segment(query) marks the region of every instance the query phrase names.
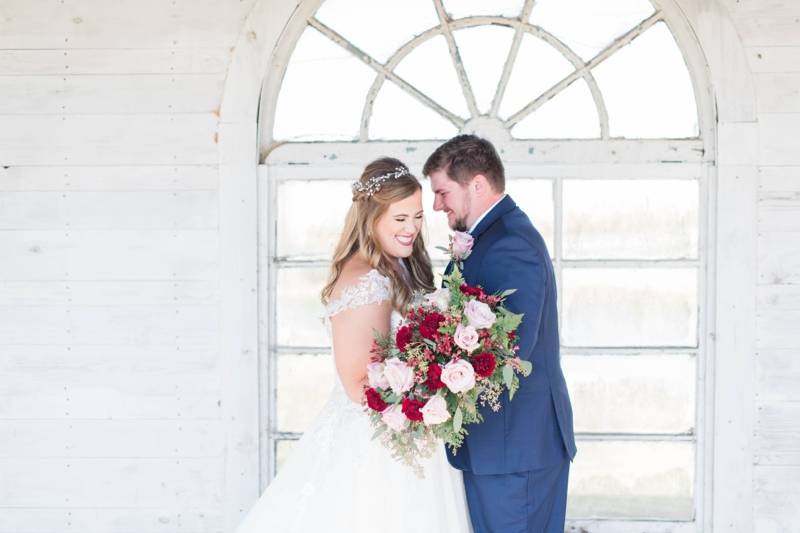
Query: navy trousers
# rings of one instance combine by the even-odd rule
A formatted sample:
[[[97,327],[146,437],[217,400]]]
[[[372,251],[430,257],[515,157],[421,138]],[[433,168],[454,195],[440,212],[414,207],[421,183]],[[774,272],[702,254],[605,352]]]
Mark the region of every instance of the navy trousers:
[[[562,462],[545,468],[516,473],[493,475],[477,475],[467,471],[463,472],[465,486],[471,520],[475,533],[564,533],[568,478],[570,462],[566,457]]]

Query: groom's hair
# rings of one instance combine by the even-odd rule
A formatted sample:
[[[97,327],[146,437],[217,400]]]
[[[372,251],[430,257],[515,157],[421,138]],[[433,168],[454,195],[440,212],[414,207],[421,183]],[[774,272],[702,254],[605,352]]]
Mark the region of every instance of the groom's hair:
[[[437,148],[427,160],[423,168],[423,175],[428,176],[435,171],[444,170],[449,178],[463,186],[478,174],[484,175],[495,192],[502,193],[505,189],[505,179],[503,165],[497,152],[492,144],[487,140],[474,135],[464,134],[456,136]]]

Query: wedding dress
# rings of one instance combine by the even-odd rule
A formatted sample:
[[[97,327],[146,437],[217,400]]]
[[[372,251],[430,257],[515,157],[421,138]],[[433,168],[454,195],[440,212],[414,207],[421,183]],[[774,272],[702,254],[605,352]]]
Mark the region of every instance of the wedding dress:
[[[410,467],[395,460],[379,441],[371,438],[374,431],[362,407],[352,402],[338,380],[322,411],[294,447],[291,456],[237,529],[237,533],[466,533],[471,531],[461,472],[451,467],[447,461],[444,446],[439,447],[431,458],[423,460],[425,478],[419,478]],[[374,269],[359,279],[358,283],[345,289],[339,298],[326,307],[326,323],[330,332],[330,316],[358,306],[379,303],[391,298],[391,281]],[[392,328],[396,328],[401,316],[392,311]]]

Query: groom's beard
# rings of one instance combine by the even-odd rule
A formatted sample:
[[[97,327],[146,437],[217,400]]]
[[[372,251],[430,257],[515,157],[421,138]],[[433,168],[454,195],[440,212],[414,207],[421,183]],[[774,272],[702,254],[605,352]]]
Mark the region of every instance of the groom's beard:
[[[454,225],[450,228],[456,231],[463,232],[467,232],[468,228],[466,224],[466,222],[464,218],[458,218],[454,223]]]

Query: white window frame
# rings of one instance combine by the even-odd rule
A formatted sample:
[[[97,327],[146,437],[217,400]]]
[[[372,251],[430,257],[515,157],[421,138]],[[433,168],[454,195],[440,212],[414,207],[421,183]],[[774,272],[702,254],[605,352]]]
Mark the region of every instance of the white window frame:
[[[586,355],[601,354],[694,354],[696,367],[696,414],[695,435],[576,434],[579,442],[589,440],[623,440],[696,441],[694,492],[696,516],[694,521],[569,520],[572,527],[591,527],[591,531],[641,531],[644,524],[664,526],[675,532],[698,531],[704,504],[704,488],[707,482],[708,436],[705,407],[708,392],[705,379],[709,345],[705,340],[709,313],[708,276],[710,265],[705,250],[709,250],[709,200],[712,184],[709,178],[713,165],[700,140],[652,141],[512,141],[500,146],[509,179],[520,178],[546,179],[553,181],[555,233],[559,231],[561,217],[560,186],[564,179],[603,179],[606,175],[619,179],[691,179],[699,182],[699,254],[697,259],[660,261],[656,260],[610,260],[594,261],[561,259],[560,234],[555,234],[554,265],[559,275],[564,267],[618,267],[657,266],[661,268],[698,267],[698,346],[694,348],[562,348],[562,353]],[[259,167],[259,198],[262,203],[260,229],[260,294],[266,313],[262,315],[261,361],[262,453],[262,481],[265,486],[275,473],[275,445],[278,440],[298,438],[299,434],[278,432],[275,400],[277,355],[285,351],[323,354],[329,351],[323,347],[295,347],[285,349],[276,345],[276,298],[274,290],[278,267],[316,267],[328,265],[324,260],[289,260],[275,256],[277,184],[285,180],[348,180],[360,174],[365,162],[386,154],[397,154],[413,168],[419,168],[439,143],[426,141],[400,141],[395,142],[341,143],[289,143],[275,149],[265,164]]]

